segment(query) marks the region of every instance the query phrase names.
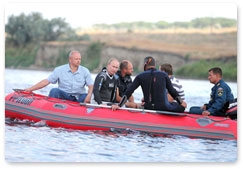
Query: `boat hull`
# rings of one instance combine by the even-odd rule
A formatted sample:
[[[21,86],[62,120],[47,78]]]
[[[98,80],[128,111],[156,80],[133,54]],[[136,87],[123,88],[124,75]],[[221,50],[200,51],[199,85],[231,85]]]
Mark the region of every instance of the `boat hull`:
[[[27,119],[34,122],[45,121],[45,124],[51,127],[61,127],[69,129],[86,130],[99,130],[108,131],[112,129],[129,129],[139,131],[147,132],[158,135],[181,135],[196,138],[222,139],[231,140],[237,140],[237,121],[222,117],[212,117],[206,118],[200,115],[196,115],[181,113],[168,114],[164,113],[160,114],[156,112],[148,110],[121,109],[113,111],[109,108],[100,106],[85,105],[83,106],[78,103],[69,101],[52,98],[41,95],[20,91],[19,91],[8,94],[5,98],[5,117],[12,118],[16,118],[22,120]]]

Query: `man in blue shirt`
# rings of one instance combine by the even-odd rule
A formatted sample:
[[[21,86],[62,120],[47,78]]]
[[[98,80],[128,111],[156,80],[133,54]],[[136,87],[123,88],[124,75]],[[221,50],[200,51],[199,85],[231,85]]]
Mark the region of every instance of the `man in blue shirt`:
[[[79,102],[81,102],[90,103],[91,95],[92,97],[93,84],[93,80],[90,73],[88,69],[80,65],[81,61],[81,54],[77,51],[71,51],[68,56],[69,58],[69,64],[66,64],[55,68],[53,72],[51,73],[47,79],[44,79],[38,83],[31,87],[24,90],[27,91],[32,92],[32,91],[40,89],[50,84],[51,83],[53,84],[58,83],[58,88],[54,88],[50,90],[49,97],[51,97]],[[88,88],[88,94],[86,91],[85,86],[89,87]]]
[[[214,84],[213,88],[211,89],[210,100],[208,104],[205,104],[201,107],[191,107],[189,112],[193,114],[201,114],[205,116],[213,115],[214,116],[225,116],[224,107],[227,102],[229,102],[230,103],[234,101],[234,97],[232,93],[231,89],[225,82],[222,78],[222,72],[221,68],[217,67],[215,67],[208,70],[208,80],[213,84]]]

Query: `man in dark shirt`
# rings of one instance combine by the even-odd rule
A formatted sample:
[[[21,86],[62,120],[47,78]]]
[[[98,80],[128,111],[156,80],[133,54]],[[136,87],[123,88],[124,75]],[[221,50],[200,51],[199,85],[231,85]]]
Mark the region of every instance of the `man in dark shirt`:
[[[117,86],[118,88],[116,97],[116,101],[119,102],[120,102],[126,90],[130,87],[132,83],[132,79],[131,77],[133,70],[133,66],[131,62],[127,60],[122,60],[120,64],[120,69],[116,74],[118,77],[118,82]],[[131,95],[126,104],[126,107],[137,108],[139,106],[138,104],[134,102],[134,97]]]
[[[132,84],[126,91],[121,101],[118,105],[112,105],[113,110],[117,109],[122,106],[126,103],[126,99],[130,97],[135,90],[140,86],[141,86],[143,92],[144,100],[144,108],[147,109],[178,112],[184,112],[186,105],[184,101],[183,102],[175,89],[174,89],[168,76],[165,72],[160,71],[156,70],[155,65],[155,61],[153,57],[149,56],[144,59],[144,72],[141,73],[136,76]],[[167,90],[171,95],[177,102],[170,103],[168,100],[167,95]]]
[[[208,80],[213,84],[214,84],[213,88],[211,89],[210,100],[208,104],[205,104],[201,107],[194,106],[190,108],[189,112],[193,114],[201,114],[205,116],[213,115],[214,116],[225,116],[224,108],[225,104],[230,103],[234,101],[234,97],[232,93],[231,89],[225,82],[222,78],[222,72],[221,68],[217,67],[215,67],[208,70]]]

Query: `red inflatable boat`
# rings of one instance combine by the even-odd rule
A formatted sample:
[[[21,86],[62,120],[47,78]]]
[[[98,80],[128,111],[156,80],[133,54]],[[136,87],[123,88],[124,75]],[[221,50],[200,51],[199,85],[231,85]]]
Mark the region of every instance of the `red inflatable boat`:
[[[51,127],[61,127],[70,129],[87,130],[103,130],[108,131],[112,129],[128,129],[146,132],[157,135],[181,135],[196,138],[222,139],[231,140],[237,140],[237,122],[238,121],[223,117],[204,117],[200,115],[196,115],[184,113],[179,113],[159,111],[140,109],[122,108],[118,110],[112,111],[110,106],[105,106],[89,104],[81,104],[74,102],[52,98],[38,94],[25,92],[21,90],[15,90],[15,92],[11,93],[5,97],[5,117],[10,118],[14,118],[22,120],[27,119],[34,122],[45,121],[46,124]]]

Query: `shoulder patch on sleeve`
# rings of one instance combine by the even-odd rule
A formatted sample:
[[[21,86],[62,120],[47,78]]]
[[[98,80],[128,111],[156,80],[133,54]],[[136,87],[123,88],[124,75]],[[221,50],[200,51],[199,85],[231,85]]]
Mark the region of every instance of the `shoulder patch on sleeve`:
[[[218,95],[218,96],[222,96],[224,91],[223,92],[223,88],[219,87],[217,91]]]

